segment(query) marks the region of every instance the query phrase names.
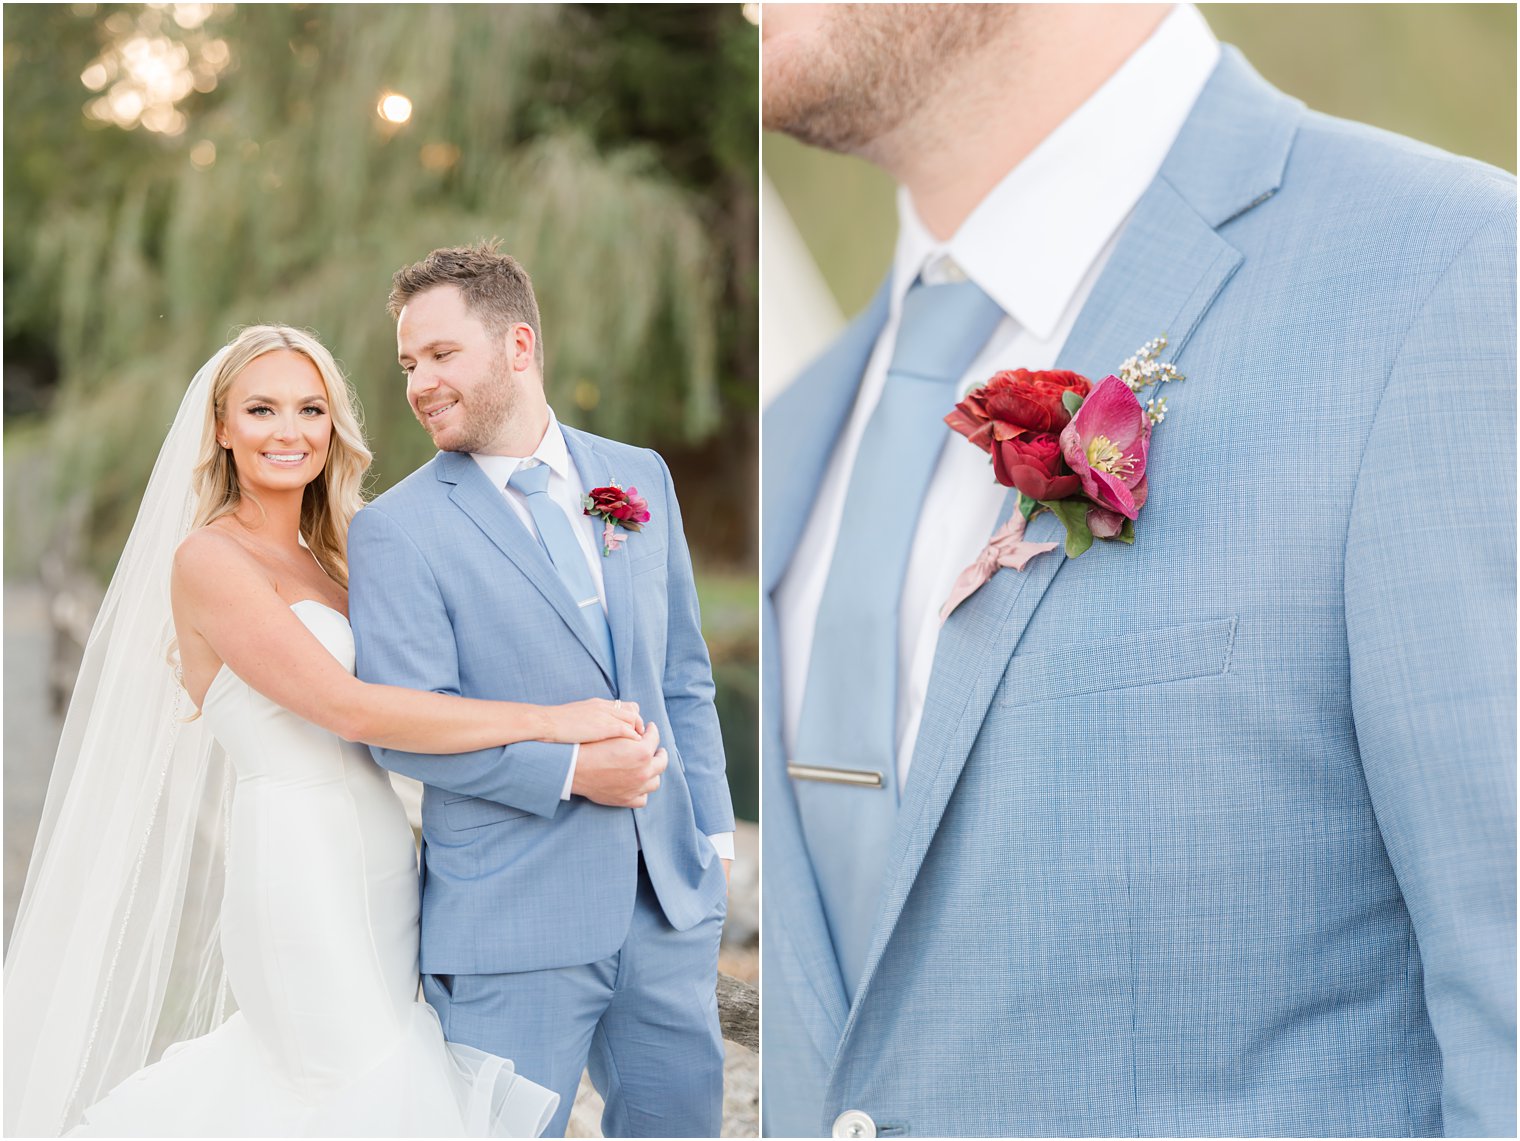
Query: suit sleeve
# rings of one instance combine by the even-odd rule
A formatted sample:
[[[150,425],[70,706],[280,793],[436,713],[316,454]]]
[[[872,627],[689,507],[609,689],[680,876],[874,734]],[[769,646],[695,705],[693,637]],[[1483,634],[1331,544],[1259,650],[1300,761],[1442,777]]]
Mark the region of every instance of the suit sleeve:
[[[699,830],[708,836],[734,831],[734,818],[720,727],[714,703],[714,686],[707,647],[701,633],[700,614],[692,568],[671,476],[662,458],[654,454],[663,478],[668,519],[667,572],[669,626],[663,686],[665,703],[673,738],[679,751]]]
[[[1445,269],[1399,349],[1367,443],[1352,508],[1345,565],[1345,599],[1353,708],[1362,763],[1384,841],[1414,926],[1428,1012],[1442,1055],[1444,1128],[1448,1136],[1515,1136],[1516,1075],[1515,848],[1516,423],[1515,235],[1512,210],[1477,230]]]
[[[356,640],[357,673],[364,681],[459,696],[460,690],[458,660],[451,619],[429,563],[404,529],[373,504],[356,514],[349,531],[350,612]],[[371,745],[374,760],[383,767],[445,791],[497,802],[547,817],[556,815],[574,746],[530,741],[500,747],[447,755],[419,754]]]

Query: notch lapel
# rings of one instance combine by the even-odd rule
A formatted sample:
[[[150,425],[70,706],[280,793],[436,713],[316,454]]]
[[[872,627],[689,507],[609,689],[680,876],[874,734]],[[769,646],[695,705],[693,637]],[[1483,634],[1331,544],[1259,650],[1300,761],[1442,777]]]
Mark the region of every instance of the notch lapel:
[[[1228,48],[1157,177],[1143,195],[1060,353],[1056,368],[1073,370],[1096,380],[1108,375],[1150,338],[1166,332],[1169,343],[1163,359],[1182,362],[1187,342],[1212,303],[1242,263],[1243,257],[1214,228],[1268,199],[1278,186],[1296,125],[1298,104],[1263,83],[1234,50]],[[954,612],[941,630],[917,743],[888,860],[884,896],[864,974],[839,1050],[842,1058],[865,996],[1010,658],[1037,606],[1067,560],[1063,549],[1035,557],[1024,572],[1002,570]],[[1047,512],[1029,524],[1028,541],[1062,541],[1060,523]],[[1123,557],[1125,549],[1098,542],[1086,558]],[[1184,402],[1187,385],[1207,382],[1199,377],[1166,389],[1170,404]],[[1228,169],[1217,165],[1221,147],[1241,164]],[[1013,511],[1016,494],[1010,492],[1002,517]]]
[[[768,937],[784,945],[772,960],[792,991],[817,1005],[802,1017],[821,1058],[833,1058],[847,1016],[848,1000],[803,840],[795,801],[786,772],[781,723],[781,679],[778,623],[772,594],[781,581],[812,510],[834,445],[846,422],[877,339],[887,320],[889,278],[870,304],[814,362],[771,404],[762,421],[762,547],[761,614],[765,651],[762,657],[762,779],[769,825],[761,841],[767,874]]]
[[[602,576],[619,686],[631,677],[632,663],[634,604],[629,552],[640,536],[636,533],[625,533],[626,542],[622,548],[601,559]],[[580,490],[584,494],[594,487],[607,486],[615,476],[626,487],[627,479],[616,472],[613,462],[590,436],[561,424],[561,430],[583,486]],[[601,552],[600,525],[594,517],[583,517],[578,524],[590,531],[595,549]]]
[[[837,439],[846,422],[877,339],[887,320],[890,277],[879,289],[869,306],[848,325],[839,338],[776,398],[764,415],[762,439],[763,504],[762,593],[770,595],[782,578],[809,517]]]
[[[610,666],[561,578],[538,540],[515,515],[505,502],[501,491],[492,485],[478,465],[466,454],[444,452],[438,458],[438,479],[454,486],[449,497],[503,554],[514,564],[553,607],[573,634],[593,657],[610,683]]]

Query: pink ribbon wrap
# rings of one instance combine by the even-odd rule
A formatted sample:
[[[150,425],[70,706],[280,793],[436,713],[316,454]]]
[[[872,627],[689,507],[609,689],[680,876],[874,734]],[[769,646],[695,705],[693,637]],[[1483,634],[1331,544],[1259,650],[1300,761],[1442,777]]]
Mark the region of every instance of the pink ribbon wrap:
[[[1021,571],[1034,556],[1056,549],[1057,543],[1030,543],[1023,540],[1026,522],[1021,512],[1015,510],[1007,523],[994,534],[973,563],[963,570],[955,581],[949,596],[940,610],[941,625],[956,607],[987,582],[1001,566]]]
[[[602,536],[604,547],[603,556],[607,557],[612,552],[618,550],[626,540],[626,536],[617,534],[615,524],[611,519],[604,521],[604,528]]]

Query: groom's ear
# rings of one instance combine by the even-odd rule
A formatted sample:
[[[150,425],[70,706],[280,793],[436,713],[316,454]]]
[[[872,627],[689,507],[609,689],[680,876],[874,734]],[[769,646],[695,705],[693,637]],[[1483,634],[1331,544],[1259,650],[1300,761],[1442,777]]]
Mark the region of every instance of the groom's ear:
[[[538,339],[530,325],[524,322],[519,322],[511,326],[507,334],[506,345],[508,359],[514,372],[539,371]]]

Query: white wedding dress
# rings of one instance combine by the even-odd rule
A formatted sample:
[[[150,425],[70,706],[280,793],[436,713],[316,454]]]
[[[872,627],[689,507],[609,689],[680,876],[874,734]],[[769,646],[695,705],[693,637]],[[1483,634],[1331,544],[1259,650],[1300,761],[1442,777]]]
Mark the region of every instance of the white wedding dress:
[[[510,1062],[469,1047],[445,1042],[435,1012],[417,997],[419,898],[412,830],[386,776],[362,745],[349,743],[263,698],[224,665],[205,696],[202,715],[237,771],[220,927],[225,969],[239,1011],[210,1034],[171,1047],[160,1061],[127,1079],[86,1112],[77,1133],[106,1136],[538,1136],[556,1109],[558,1095],[514,1073]],[[291,608],[328,650],[352,670],[354,637],[343,614],[308,599]]]

